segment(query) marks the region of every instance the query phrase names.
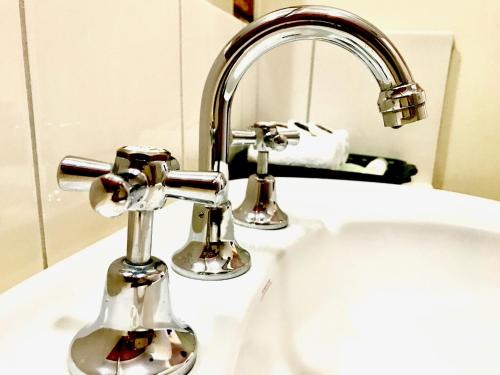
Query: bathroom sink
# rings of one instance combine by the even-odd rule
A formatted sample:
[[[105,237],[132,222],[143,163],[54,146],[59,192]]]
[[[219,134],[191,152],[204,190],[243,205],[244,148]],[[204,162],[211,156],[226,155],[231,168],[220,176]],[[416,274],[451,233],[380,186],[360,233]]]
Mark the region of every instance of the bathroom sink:
[[[336,233],[323,229],[316,232],[314,237],[290,248],[278,262],[270,280],[272,286],[264,301],[253,309],[238,364],[239,374],[445,374],[499,374],[500,368],[498,363],[500,324],[498,317],[500,313],[499,236],[486,232],[460,229],[443,225],[383,223],[346,224]]]
[[[252,253],[252,269],[242,277],[219,282],[195,281],[171,273],[172,309],[196,331],[199,343],[199,355],[192,374],[267,374],[272,375],[297,374],[499,374],[500,364],[497,359],[500,351],[500,202],[426,188],[349,181],[277,178],[277,188],[280,205],[290,216],[290,226],[282,230],[260,231],[236,226],[236,238]],[[97,316],[107,267],[112,260],[123,255],[127,233],[123,229],[0,295],[0,360],[2,373],[65,373],[67,350],[72,337],[80,327]],[[169,262],[171,254],[185,242],[190,224],[191,204],[176,201],[156,215],[153,254]],[[233,207],[243,200],[246,180],[231,181]]]

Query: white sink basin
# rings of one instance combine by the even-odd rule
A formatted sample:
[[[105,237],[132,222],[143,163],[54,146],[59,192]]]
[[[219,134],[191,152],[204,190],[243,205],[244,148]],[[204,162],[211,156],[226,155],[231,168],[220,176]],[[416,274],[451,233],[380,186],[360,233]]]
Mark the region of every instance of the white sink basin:
[[[221,282],[204,282],[186,279],[171,273],[173,311],[191,325],[198,335],[200,353],[192,374],[240,375],[359,374],[499,374],[500,368],[500,202],[429,189],[344,181],[301,179],[278,179],[279,204],[291,217],[291,226],[279,231],[258,231],[237,227],[236,234],[240,243],[252,252],[253,267],[249,273],[239,278]],[[4,293],[0,298],[0,360],[2,373],[65,373],[67,350],[71,338],[82,325],[95,319],[98,312],[106,270],[113,259],[124,254],[126,231],[120,231]],[[189,204],[179,201],[159,213],[155,225],[154,254],[169,262],[171,253],[186,241],[191,213]],[[231,182],[231,192],[235,206],[243,199],[245,181]]]

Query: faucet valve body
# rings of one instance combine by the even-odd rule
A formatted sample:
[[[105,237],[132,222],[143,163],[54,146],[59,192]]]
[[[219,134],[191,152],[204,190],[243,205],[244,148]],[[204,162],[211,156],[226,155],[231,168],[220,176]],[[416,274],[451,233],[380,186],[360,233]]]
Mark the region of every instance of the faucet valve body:
[[[95,211],[106,217],[116,217],[128,211],[127,255],[116,260],[110,265],[100,314],[96,321],[80,330],[71,343],[68,365],[71,374],[108,374],[112,373],[129,374],[187,374],[193,366],[196,358],[196,336],[189,326],[177,320],[171,310],[167,267],[165,263],[151,254],[153,219],[154,211],[163,207],[168,197],[185,199],[206,204],[219,204],[225,197],[226,181],[223,175],[217,172],[193,172],[179,171],[179,163],[167,150],[141,146],[137,147],[126,146],[118,149],[114,165],[83,158],[67,157],[61,161],[58,172],[58,181],[61,189],[69,191],[89,191],[90,202]]]
[[[235,223],[247,227],[261,229],[279,229],[288,226],[288,216],[281,210],[276,201],[275,178],[268,173],[268,159],[270,150],[282,151],[289,145],[297,145],[300,139],[300,135],[297,131],[288,129],[286,125],[275,122],[258,122],[246,131],[240,131],[236,130],[232,131],[233,141],[232,145],[253,145],[257,151],[257,173],[249,176],[245,198],[241,205],[233,211]]]

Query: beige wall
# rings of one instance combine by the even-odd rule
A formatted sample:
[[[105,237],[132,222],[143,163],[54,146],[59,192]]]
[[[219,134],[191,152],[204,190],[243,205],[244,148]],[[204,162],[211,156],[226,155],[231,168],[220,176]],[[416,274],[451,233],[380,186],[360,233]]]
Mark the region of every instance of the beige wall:
[[[376,25],[383,30],[444,30],[453,32],[455,36],[455,44],[452,55],[435,171],[434,185],[444,189],[500,200],[500,123],[496,111],[500,104],[500,91],[496,85],[500,84],[500,70],[497,63],[500,57],[500,0],[485,0],[478,2],[460,2],[449,0],[422,0],[413,3],[384,0],[375,1],[365,0],[256,0],[257,15],[262,15],[275,9],[298,4],[328,5],[348,10],[358,14]]]
[[[30,126],[26,89],[25,73],[23,59],[22,36],[19,19],[19,5],[13,1],[0,1],[0,46],[1,50],[0,67],[0,126],[2,133],[0,140],[1,169],[3,182],[0,186],[0,194],[2,198],[0,214],[0,262],[2,269],[0,276],[0,291],[9,285],[13,285],[43,268],[43,249],[40,234],[40,224],[37,203],[35,171],[31,138],[32,130]]]

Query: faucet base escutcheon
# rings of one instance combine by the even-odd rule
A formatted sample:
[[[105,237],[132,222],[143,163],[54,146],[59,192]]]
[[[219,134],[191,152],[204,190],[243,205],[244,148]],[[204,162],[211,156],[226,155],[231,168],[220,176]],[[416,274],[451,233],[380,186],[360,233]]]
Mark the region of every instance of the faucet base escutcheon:
[[[231,279],[245,274],[250,268],[250,254],[233,241],[224,241],[213,243],[207,243],[191,241],[180,251],[176,253],[173,257],[172,269],[179,274],[192,279],[217,281]]]
[[[191,232],[187,244],[172,256],[172,269],[179,274],[192,279],[217,281],[234,278],[242,275],[250,269],[251,263],[250,253],[238,245],[234,237],[234,226],[230,202],[229,201],[217,206],[206,206],[202,204],[194,204],[193,209]]]
[[[288,217],[286,213],[282,211],[276,202],[275,183],[275,178],[270,175],[260,176],[254,174],[249,176],[245,198],[242,204],[237,208],[233,212],[235,223],[239,225],[255,229],[280,229],[288,226]]]
[[[131,263],[124,257],[116,260],[109,267],[101,312],[95,322],[81,329],[74,338],[70,347],[68,365],[70,373],[74,375],[93,374],[170,374],[183,375],[189,373],[195,362],[196,356],[196,336],[188,325],[179,322],[171,315],[168,287],[167,265],[155,256],[146,264],[139,266]]]

